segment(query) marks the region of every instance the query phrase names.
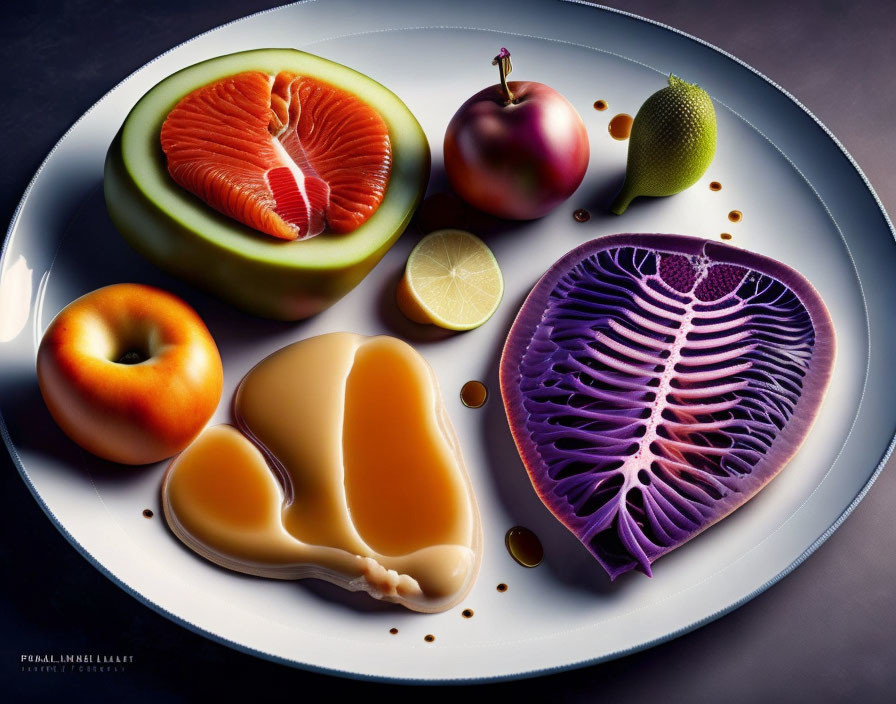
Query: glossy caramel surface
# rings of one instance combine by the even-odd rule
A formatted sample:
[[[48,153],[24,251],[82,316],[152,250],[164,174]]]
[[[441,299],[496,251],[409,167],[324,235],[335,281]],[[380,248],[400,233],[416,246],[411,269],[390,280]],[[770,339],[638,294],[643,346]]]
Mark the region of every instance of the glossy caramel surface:
[[[179,538],[204,557],[231,569],[277,578],[321,577],[352,590],[364,589],[377,598],[395,601],[415,610],[438,612],[458,602],[468,591],[479,567],[481,539],[478,513],[459,448],[430,366],[408,344],[386,336],[367,338],[347,333],[334,333],[305,340],[282,349],[261,362],[244,378],[234,398],[236,426],[216,426],[205,431],[170,467],[163,486],[163,502],[168,523]]]

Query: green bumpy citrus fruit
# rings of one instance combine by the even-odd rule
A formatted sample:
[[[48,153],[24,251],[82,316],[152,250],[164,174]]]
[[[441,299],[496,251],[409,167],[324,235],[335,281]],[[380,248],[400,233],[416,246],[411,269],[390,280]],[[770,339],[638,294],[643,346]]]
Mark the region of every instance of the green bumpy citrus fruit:
[[[610,210],[617,215],[622,214],[634,198],[641,196],[666,196],[678,193],[694,184],[706,171],[714,157],[717,138],[716,117],[711,97],[701,88],[670,74],[668,86],[656,92],[646,100],[635,117],[631,131],[625,182]]]

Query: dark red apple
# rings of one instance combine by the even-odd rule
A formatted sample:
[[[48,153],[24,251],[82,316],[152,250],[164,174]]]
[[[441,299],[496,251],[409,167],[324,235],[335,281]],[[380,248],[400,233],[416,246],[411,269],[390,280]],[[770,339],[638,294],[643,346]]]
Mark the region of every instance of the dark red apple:
[[[542,217],[567,199],[581,183],[589,161],[590,149],[585,126],[579,114],[564,96],[545,84],[534,82],[505,81],[511,69],[509,52],[503,47],[493,63],[499,66],[502,83],[487,88],[469,98],[458,110],[449,123],[444,140],[444,158],[447,175],[455,192],[476,208],[503,218],[524,220]]]

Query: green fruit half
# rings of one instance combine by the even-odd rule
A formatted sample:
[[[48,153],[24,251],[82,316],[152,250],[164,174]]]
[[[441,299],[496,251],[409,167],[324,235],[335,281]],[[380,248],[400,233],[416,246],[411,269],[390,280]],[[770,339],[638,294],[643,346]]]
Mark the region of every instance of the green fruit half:
[[[265,317],[289,320],[303,319],[330,306],[360,282],[404,231],[421,199],[429,177],[430,153],[426,136],[412,113],[396,95],[369,77],[344,66],[304,52],[288,49],[263,49],[222,56],[186,68],[161,81],[134,106],[111,145],[105,162],[104,189],[108,211],[115,226],[135,249],[159,267],[240,308]],[[365,223],[349,234],[325,234],[303,241],[277,241],[219,213],[171,180],[160,144],[161,124],[180,99],[194,90],[231,75],[255,69],[274,75],[282,70],[313,77],[353,93],[377,110],[388,126],[393,158],[389,182],[381,205]]]

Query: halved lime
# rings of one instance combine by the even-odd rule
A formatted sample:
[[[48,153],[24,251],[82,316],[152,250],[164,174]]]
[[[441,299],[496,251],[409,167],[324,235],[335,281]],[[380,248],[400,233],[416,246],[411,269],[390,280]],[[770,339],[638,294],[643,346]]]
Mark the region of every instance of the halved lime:
[[[480,326],[492,316],[502,299],[504,287],[503,279],[497,260],[489,248],[475,235],[461,230],[447,229],[430,233],[415,246],[408,258],[404,275],[397,289],[397,304],[406,317],[416,322],[433,324],[451,330],[469,330]]]

